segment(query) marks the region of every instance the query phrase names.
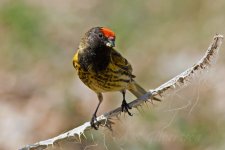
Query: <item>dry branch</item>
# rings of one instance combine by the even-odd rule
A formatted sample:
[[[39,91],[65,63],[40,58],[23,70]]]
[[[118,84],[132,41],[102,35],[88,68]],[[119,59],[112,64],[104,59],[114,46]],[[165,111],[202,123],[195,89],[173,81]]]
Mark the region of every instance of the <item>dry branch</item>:
[[[139,106],[149,99],[160,98],[165,98],[166,94],[171,94],[175,91],[179,90],[186,86],[190,84],[196,76],[197,75],[202,72],[208,69],[215,61],[216,60],[219,49],[222,43],[223,36],[221,35],[215,35],[212,42],[207,50],[205,54],[196,64],[189,68],[187,70],[168,81],[157,88],[148,92],[140,98],[135,100],[130,103],[129,102],[130,107],[135,107]],[[59,135],[50,139],[38,142],[34,144],[25,146],[26,147],[21,148],[21,150],[42,150],[48,148],[46,147],[57,145],[59,142],[74,139],[80,138],[81,135],[84,135],[85,131],[89,130],[91,129],[90,122],[86,122],[86,123],[67,132]],[[121,107],[119,107],[98,117],[97,119],[99,123],[101,126],[105,126],[111,129],[112,122],[109,120],[113,117],[117,117],[121,112]]]

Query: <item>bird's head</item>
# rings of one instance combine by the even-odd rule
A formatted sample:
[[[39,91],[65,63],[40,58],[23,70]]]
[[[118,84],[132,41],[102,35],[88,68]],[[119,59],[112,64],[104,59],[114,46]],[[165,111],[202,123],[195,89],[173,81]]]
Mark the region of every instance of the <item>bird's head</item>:
[[[111,30],[105,27],[96,27],[92,28],[85,34],[88,45],[91,46],[96,47],[100,46],[104,46],[111,47],[109,48],[115,47],[115,33]]]

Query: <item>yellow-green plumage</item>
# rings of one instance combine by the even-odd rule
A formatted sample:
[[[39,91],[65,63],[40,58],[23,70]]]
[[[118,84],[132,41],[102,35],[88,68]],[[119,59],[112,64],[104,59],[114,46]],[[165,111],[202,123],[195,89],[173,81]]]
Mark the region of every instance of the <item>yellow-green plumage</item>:
[[[87,71],[81,68],[78,62],[79,55],[78,51],[75,55],[73,59],[74,65],[78,73],[79,78],[83,81],[85,85],[86,85],[91,89],[96,92],[101,92],[118,91],[135,88],[135,82],[133,81],[134,75],[132,75],[132,68],[131,66],[126,59],[121,56],[118,52],[113,49],[110,54],[110,61],[108,65],[105,70],[95,73],[91,68]]]
[[[125,91],[128,90],[132,93],[138,98],[146,93],[146,92],[141,86],[136,83],[133,79],[135,77],[132,73],[132,68],[129,62],[118,52],[114,49],[115,35],[111,30],[106,28],[100,27],[96,27],[89,30],[81,40],[79,47],[76,53],[73,58],[73,64],[77,72],[79,77],[85,85],[86,85],[96,93],[98,97],[99,102],[97,107],[93,115],[91,122],[91,126],[97,129],[96,125],[94,123],[96,120],[96,114],[101,103],[103,99],[102,93],[105,92],[116,91],[120,91],[123,95],[123,99],[121,107],[122,111],[126,111],[129,115],[133,115],[127,109],[131,109],[127,103],[125,99]]]

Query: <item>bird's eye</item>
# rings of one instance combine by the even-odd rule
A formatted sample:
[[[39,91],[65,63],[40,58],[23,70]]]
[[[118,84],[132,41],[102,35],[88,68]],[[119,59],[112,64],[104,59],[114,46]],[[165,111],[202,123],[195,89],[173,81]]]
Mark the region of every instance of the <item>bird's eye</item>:
[[[104,34],[100,33],[97,35],[101,38],[104,36],[102,35]]]

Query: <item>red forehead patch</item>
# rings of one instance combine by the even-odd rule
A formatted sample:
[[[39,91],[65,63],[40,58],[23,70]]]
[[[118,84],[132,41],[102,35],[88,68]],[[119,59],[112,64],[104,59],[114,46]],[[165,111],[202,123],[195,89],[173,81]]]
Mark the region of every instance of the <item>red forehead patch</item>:
[[[104,36],[108,38],[111,37],[115,38],[115,33],[111,30],[107,28],[102,27],[101,30],[101,31],[104,35]]]

